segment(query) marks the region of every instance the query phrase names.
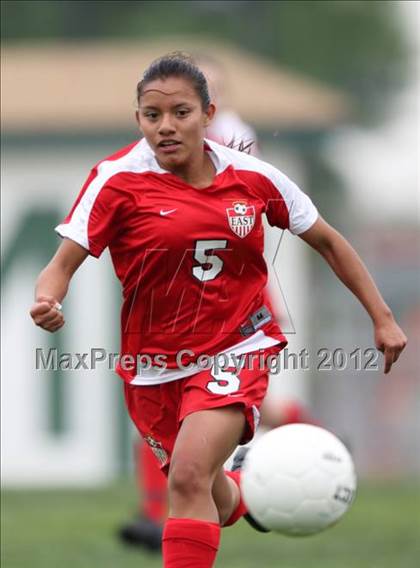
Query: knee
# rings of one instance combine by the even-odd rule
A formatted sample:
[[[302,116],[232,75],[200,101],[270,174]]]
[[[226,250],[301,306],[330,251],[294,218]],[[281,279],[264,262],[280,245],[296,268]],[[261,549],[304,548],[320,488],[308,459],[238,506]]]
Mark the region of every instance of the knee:
[[[171,465],[168,478],[168,488],[170,493],[188,498],[193,497],[200,493],[209,492],[211,489],[211,485],[210,476],[203,467],[196,459],[188,460],[176,460]]]

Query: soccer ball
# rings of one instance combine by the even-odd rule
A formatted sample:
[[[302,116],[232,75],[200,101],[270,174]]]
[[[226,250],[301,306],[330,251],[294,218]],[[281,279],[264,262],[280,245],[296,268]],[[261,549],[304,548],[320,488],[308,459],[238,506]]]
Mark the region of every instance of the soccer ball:
[[[234,211],[236,214],[245,215],[247,208],[247,207],[245,204],[241,203],[236,203],[234,206]]]
[[[245,458],[241,475],[241,486],[244,500],[252,516],[265,528],[288,535],[299,536],[314,534],[337,522],[349,508],[354,498],[357,484],[352,458],[343,443],[331,433],[319,427],[305,424],[290,424],[272,430],[265,434],[252,445]]]

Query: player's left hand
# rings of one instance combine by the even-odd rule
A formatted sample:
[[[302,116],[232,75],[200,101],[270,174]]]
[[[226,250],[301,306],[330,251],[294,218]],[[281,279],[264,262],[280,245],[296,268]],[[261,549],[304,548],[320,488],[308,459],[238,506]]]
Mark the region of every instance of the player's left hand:
[[[400,355],[407,343],[407,338],[392,316],[384,322],[379,323],[375,325],[375,342],[377,349],[383,353],[385,358],[384,371],[385,375],[389,373],[393,364],[397,361]]]

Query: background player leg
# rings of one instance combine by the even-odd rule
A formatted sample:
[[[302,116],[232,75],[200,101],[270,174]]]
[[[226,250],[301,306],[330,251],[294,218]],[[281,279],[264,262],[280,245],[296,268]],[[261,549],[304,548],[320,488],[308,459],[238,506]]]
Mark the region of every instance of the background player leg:
[[[143,516],[154,523],[162,526],[166,519],[168,506],[167,505],[167,480],[160,468],[157,460],[150,447],[146,442],[142,441],[139,445],[138,453],[137,476],[137,480],[142,498],[142,508]]]
[[[306,407],[299,400],[293,399],[284,399],[278,400],[273,397],[267,396],[264,401],[261,407],[261,425],[269,428],[273,428],[292,423],[306,423],[316,425],[320,425],[320,422],[315,419]]]
[[[137,515],[133,519],[121,526],[118,533],[123,542],[130,545],[141,546],[151,550],[160,551],[163,525],[167,515],[167,479],[160,469],[159,464],[150,447],[143,439],[139,439],[135,445],[135,457],[137,485],[139,492],[139,507]]]

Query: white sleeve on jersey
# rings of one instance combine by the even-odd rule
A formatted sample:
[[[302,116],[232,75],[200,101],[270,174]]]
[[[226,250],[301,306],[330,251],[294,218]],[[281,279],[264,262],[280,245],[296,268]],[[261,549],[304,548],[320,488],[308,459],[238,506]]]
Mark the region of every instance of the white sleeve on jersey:
[[[290,230],[293,234],[298,235],[309,229],[314,224],[318,217],[318,211],[308,195],[303,192],[290,178],[272,165],[244,152],[240,152],[211,141],[207,142],[218,157],[222,168],[232,165],[237,171],[254,172],[261,176],[257,189],[267,204],[266,214],[268,220],[271,225]],[[287,209],[287,215],[285,215],[284,205]]]
[[[279,170],[272,168],[270,180],[278,191],[281,197],[283,198],[288,210],[289,218],[289,224],[288,228],[293,234],[298,235],[309,229],[315,222],[319,215],[317,209],[308,195],[303,192],[292,180]],[[271,225],[276,225],[275,218],[270,220],[270,208],[273,204],[268,202],[267,207],[267,217]]]

